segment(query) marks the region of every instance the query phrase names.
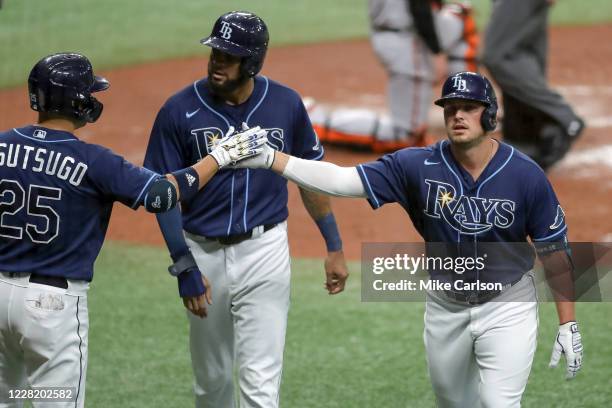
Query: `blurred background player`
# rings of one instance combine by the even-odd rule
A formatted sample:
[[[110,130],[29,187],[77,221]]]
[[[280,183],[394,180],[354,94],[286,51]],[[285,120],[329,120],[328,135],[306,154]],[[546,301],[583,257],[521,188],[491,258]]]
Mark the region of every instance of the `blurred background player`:
[[[504,113],[502,128],[505,141],[521,148],[545,170],[563,158],[582,131],[585,125],[583,121],[562,97],[548,86],[546,77],[548,46],[548,18],[550,7],[555,0],[494,0],[490,19],[485,34],[484,49],[482,53],[482,61],[502,91]]]
[[[11,398],[10,392],[41,387],[68,387],[67,401],[49,403],[55,407],[84,407],[88,344],[88,319],[87,292],[93,276],[93,266],[104,240],[114,202],[118,201],[134,209],[143,204],[148,211],[159,213],[173,208],[179,198],[189,198],[215,173],[218,164],[212,158],[163,177],[147,169],[133,165],[104,147],[79,140],[72,132],[98,120],[104,106],[91,94],[109,88],[108,80],[94,75],[90,60],[77,53],[59,53],[42,58],[32,69],[28,80],[30,107],[38,113],[38,123],[0,133],[0,406],[21,406],[23,400]],[[205,301],[210,302],[210,291],[205,288],[206,281],[189,255],[184,253],[183,262],[174,268],[179,282],[179,291],[190,311],[200,316],[206,315]],[[222,152],[212,152],[219,156],[229,155],[236,161],[257,152],[258,142],[252,135],[266,136],[255,129],[248,133],[245,148],[235,143],[241,136],[223,140]],[[189,186],[182,180],[187,174],[196,181]]]
[[[187,242],[199,265],[214,287],[214,304],[210,306],[207,320],[189,316],[191,356],[195,379],[196,407],[235,407],[233,377],[236,368],[240,391],[240,407],[271,408],[278,406],[290,289],[290,259],[287,239],[288,195],[286,180],[270,171],[226,167],[216,175],[199,194],[175,210],[157,218],[166,235],[182,236],[182,230],[172,231],[165,223],[168,218],[177,217],[181,219]],[[269,41],[268,29],[262,19],[250,12],[229,12],[218,18],[209,37],[203,39],[202,44],[211,47],[207,78],[197,80],[168,99],[159,112],[153,126],[145,159],[147,168],[166,173],[195,163],[208,156],[223,134],[232,127],[241,128],[256,124],[267,130],[272,148],[310,160],[320,160],[324,153],[299,96],[295,91],[258,74],[263,65]],[[300,190],[304,205],[317,224],[327,244],[328,254],[325,261],[326,287],[330,295],[342,292],[347,275],[341,241],[328,198],[305,190]]]
[[[456,3],[444,5],[442,1],[408,0],[369,0],[369,14],[371,29],[371,42],[376,55],[388,74],[387,95],[393,129],[391,139],[377,137],[374,144],[374,151],[390,151],[409,146],[424,146],[434,141],[426,136],[428,116],[432,98],[432,87],[437,80],[434,56],[442,52],[447,54],[449,72],[443,73],[444,78],[448,73],[477,69],[475,60],[478,38],[470,6],[466,3]]]

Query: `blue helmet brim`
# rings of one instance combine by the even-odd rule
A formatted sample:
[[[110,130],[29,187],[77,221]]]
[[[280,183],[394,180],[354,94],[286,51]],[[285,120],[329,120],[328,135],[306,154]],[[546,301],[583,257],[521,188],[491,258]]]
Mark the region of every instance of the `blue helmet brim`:
[[[490,106],[490,103],[479,99],[474,98],[462,93],[452,93],[438,99],[433,103],[441,107],[444,107],[445,102],[449,100],[467,100],[471,101],[478,102],[486,106]]]
[[[202,44],[221,51],[234,56],[239,57],[247,57],[252,55],[251,51],[237,44],[227,40],[212,36],[204,38],[199,42]]]
[[[103,91],[109,88],[110,87],[110,83],[109,82],[106,78],[98,76],[94,76],[95,81],[94,82],[93,86],[91,87],[90,92],[96,92]]]

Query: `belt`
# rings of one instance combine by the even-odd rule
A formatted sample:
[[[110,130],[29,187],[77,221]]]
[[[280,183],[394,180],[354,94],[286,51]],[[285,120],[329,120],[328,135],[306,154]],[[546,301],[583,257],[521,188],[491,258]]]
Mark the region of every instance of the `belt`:
[[[380,27],[375,27],[374,26],[373,31],[378,32],[406,32],[410,31],[409,29],[393,28],[389,27],[379,26]]]
[[[253,237],[253,233],[257,229],[253,229],[243,233],[225,236],[217,237],[206,237],[206,239],[216,241],[223,245],[234,245],[240,243]],[[263,232],[266,232],[272,229],[279,224],[275,223],[273,224],[267,224],[263,226]]]
[[[49,276],[41,275],[33,273],[31,274],[29,279],[30,283],[35,283],[64,289],[68,289],[68,284],[67,279],[63,277]]]
[[[445,295],[449,298],[459,302],[466,303],[472,305],[478,305],[483,304],[493,299],[498,296],[504,291],[513,286],[520,281],[522,277],[517,280],[511,283],[504,285],[501,290],[480,291],[458,292],[447,290],[444,291]]]
[[[64,289],[68,289],[68,283],[67,279],[63,277],[51,276],[43,275],[35,273],[31,273],[29,277],[29,283],[35,283]],[[16,272],[9,272],[8,274],[11,278],[22,275],[24,275]]]

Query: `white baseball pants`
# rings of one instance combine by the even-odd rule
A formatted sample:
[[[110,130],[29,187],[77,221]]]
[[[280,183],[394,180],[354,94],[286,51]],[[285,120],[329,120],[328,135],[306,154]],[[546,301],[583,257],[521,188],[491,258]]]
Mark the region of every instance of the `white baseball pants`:
[[[403,131],[402,138],[428,122],[428,115],[431,105],[433,89],[433,70],[432,54],[420,39],[417,34],[411,31],[403,32],[379,31],[371,33],[371,43],[378,58],[384,66],[388,76],[387,92],[388,106],[394,128]]]
[[[196,408],[230,408],[235,406],[234,389],[234,368],[237,372],[240,395],[240,408],[278,408],[279,393],[290,291],[290,260],[285,221],[266,232],[235,245],[224,246],[214,241],[186,233],[186,238],[198,265],[211,284],[213,304],[208,307],[208,318],[201,319],[188,313],[190,325],[190,348],[195,381]]]
[[[468,407],[499,408],[520,407],[521,398],[527,383],[536,347],[538,321],[535,287],[532,273],[528,273],[517,283],[492,301],[479,305],[472,306],[454,302],[434,292],[428,293],[426,302],[424,339],[426,350],[429,373],[438,407],[464,408]],[[532,299],[533,301],[510,301],[513,299]]]
[[[44,387],[71,387],[74,393],[72,402],[60,402],[48,400],[32,401],[33,408],[63,408],[84,406],[88,342],[88,315],[87,298],[88,282],[68,280],[68,290],[29,282],[29,275],[12,276],[6,273],[0,273],[0,408],[22,407],[24,400],[11,398],[11,393],[15,396],[15,390]]]

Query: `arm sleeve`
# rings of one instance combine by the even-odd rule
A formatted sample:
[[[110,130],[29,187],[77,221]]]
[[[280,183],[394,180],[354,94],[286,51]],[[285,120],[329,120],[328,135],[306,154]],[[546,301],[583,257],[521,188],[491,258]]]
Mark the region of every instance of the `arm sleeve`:
[[[331,163],[306,160],[291,156],[282,175],[302,187],[308,190],[330,195],[341,197],[366,197],[365,189],[358,175],[355,167],[341,167]]]
[[[293,130],[294,138],[294,142],[290,154],[297,157],[309,160],[321,160],[324,155],[324,149],[320,142],[316,133],[313,128],[307,112],[300,97],[296,93],[296,104],[295,111],[296,113]]]
[[[172,258],[175,263],[177,259],[188,252],[189,250],[184,237],[182,227],[182,220],[180,210],[176,207],[166,213],[155,214],[161,231]]]
[[[175,263],[180,258],[190,252],[182,231],[182,223],[180,211],[177,207],[168,212],[156,215],[163,236],[172,258]],[[180,297],[189,297],[198,296],[204,293],[206,289],[203,284],[200,269],[197,267],[190,268],[179,274],[177,278]]]
[[[539,171],[536,177],[531,177],[531,182],[528,187],[527,196],[527,231],[529,235],[534,243],[543,242],[562,242],[566,241],[567,229],[564,212],[558,200],[550,183],[542,171]]]

